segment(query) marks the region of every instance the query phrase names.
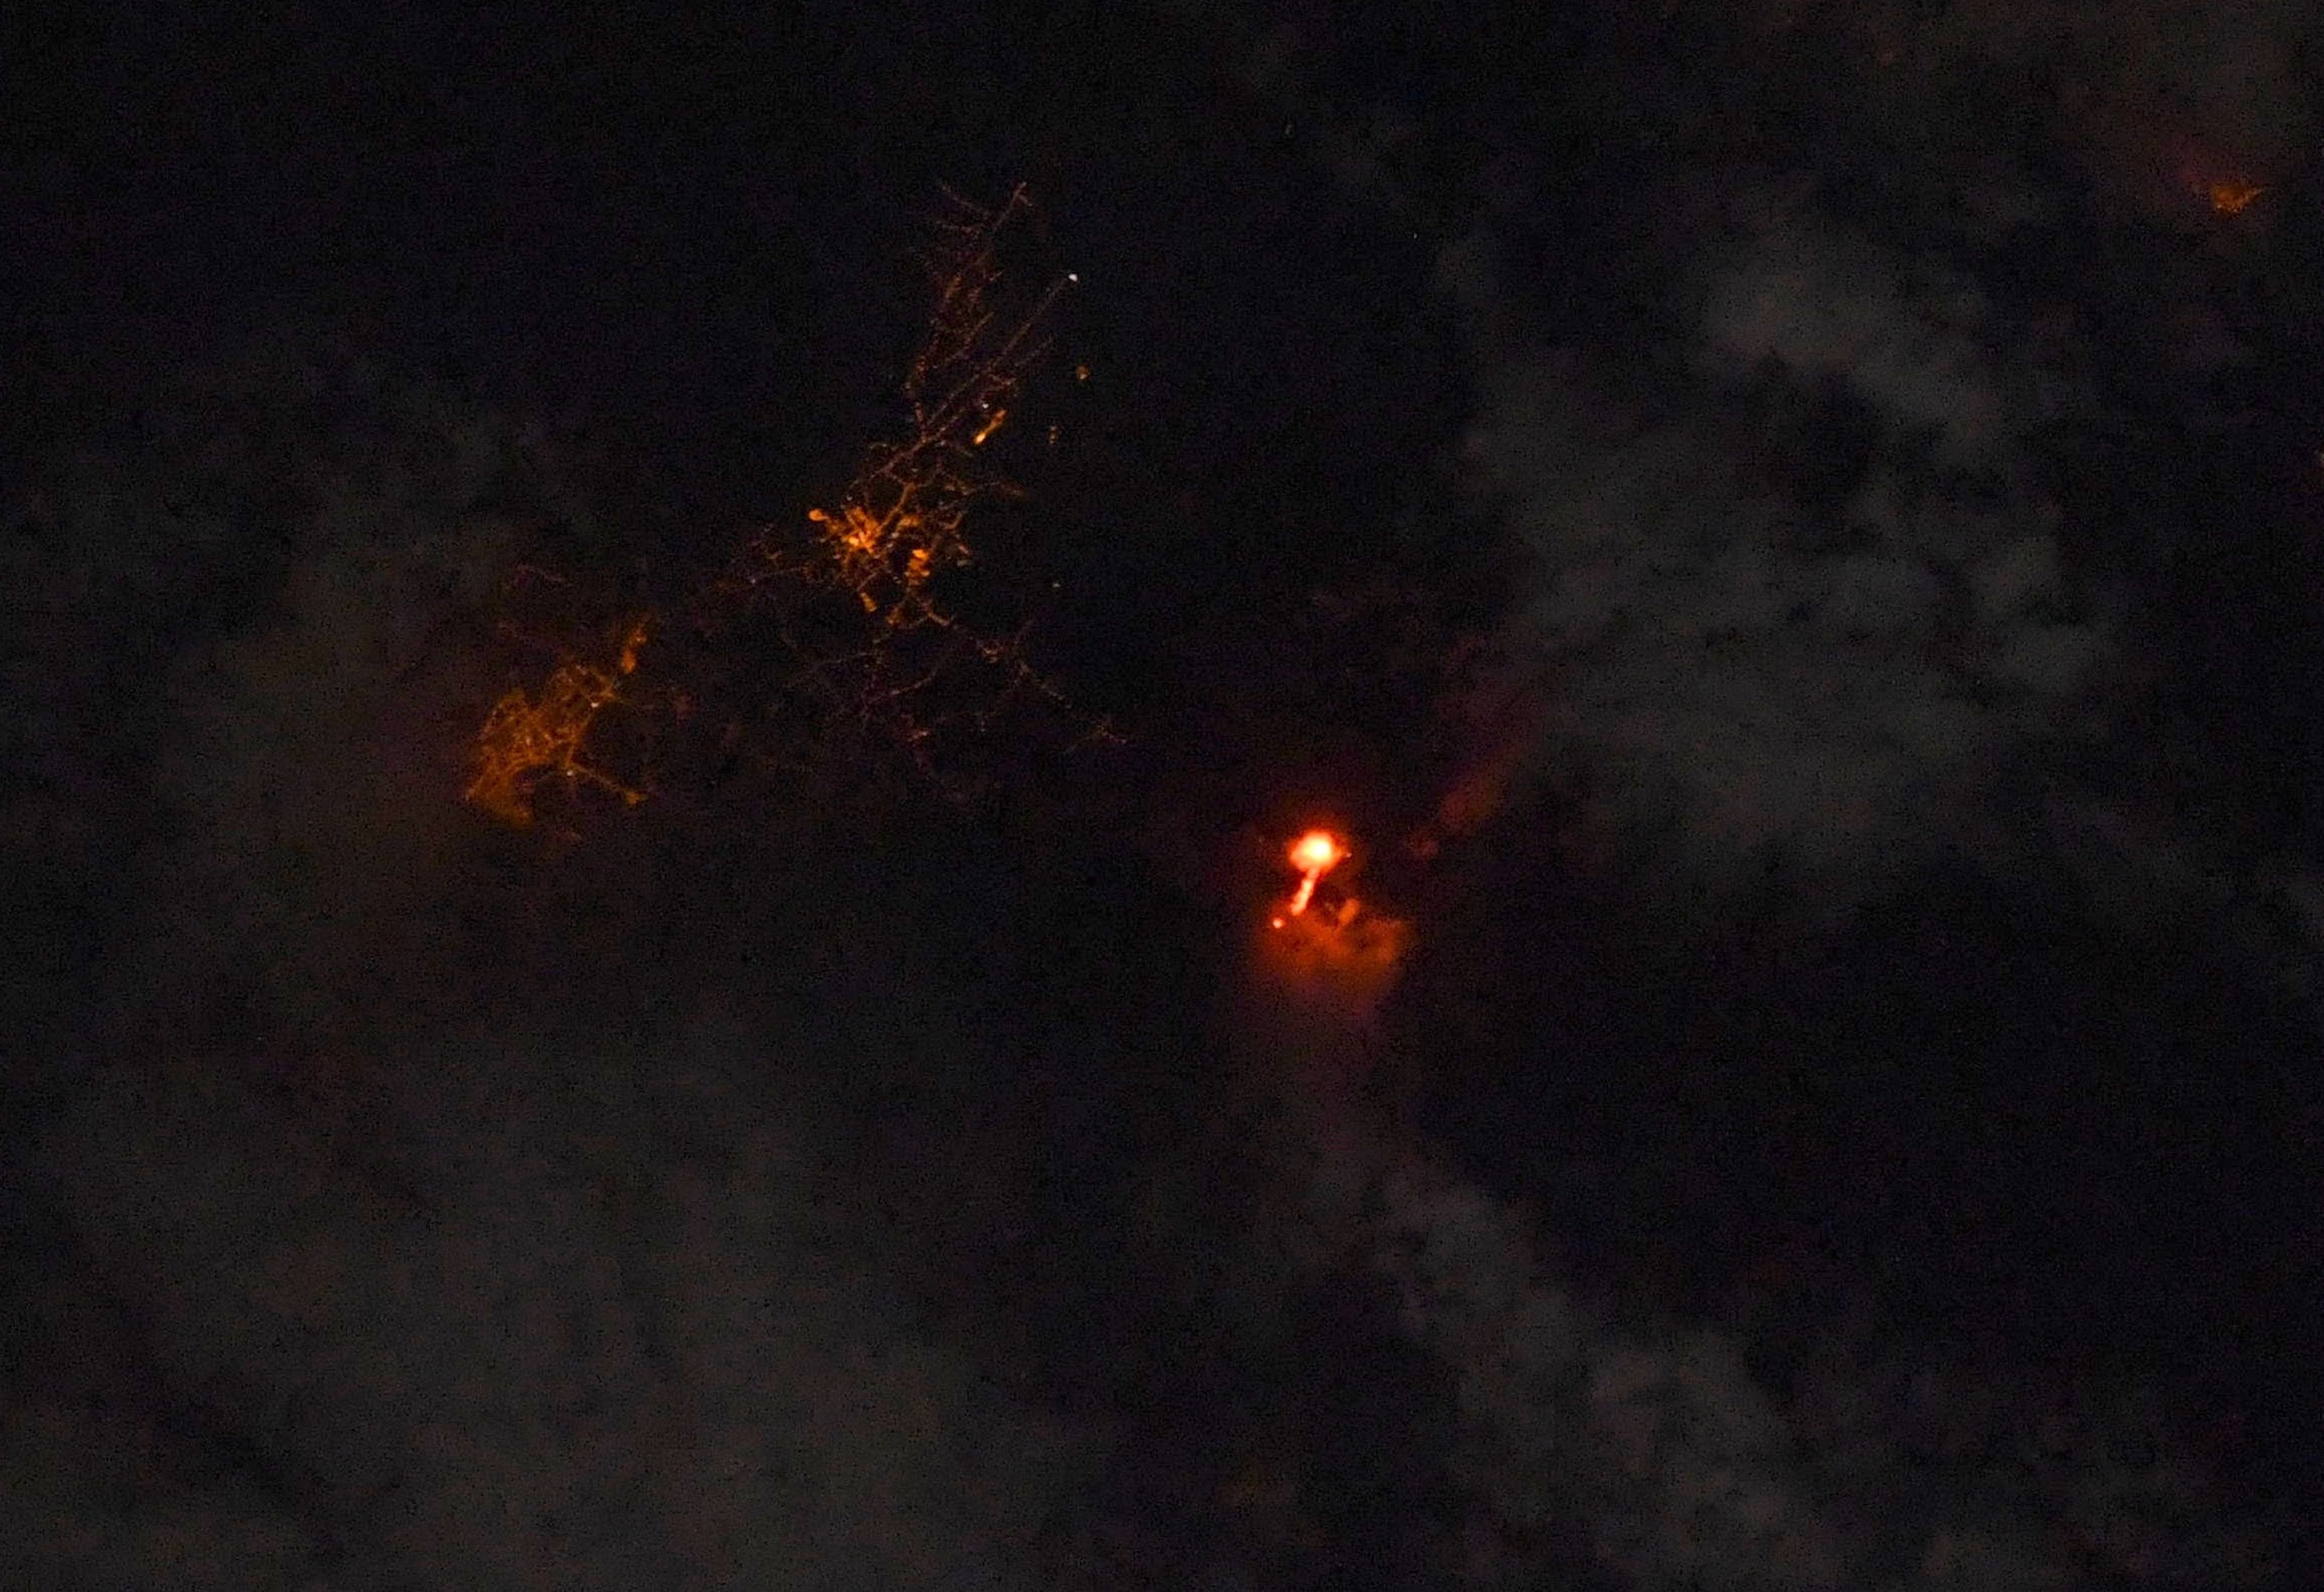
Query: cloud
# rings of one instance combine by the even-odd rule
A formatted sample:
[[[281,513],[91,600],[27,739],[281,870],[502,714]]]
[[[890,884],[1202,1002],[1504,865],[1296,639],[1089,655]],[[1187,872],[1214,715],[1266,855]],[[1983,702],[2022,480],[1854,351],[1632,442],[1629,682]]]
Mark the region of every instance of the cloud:
[[[1443,275],[1467,325],[1479,400],[1462,455],[1468,487],[1501,513],[1534,561],[1526,599],[1504,640],[1537,710],[1522,764],[1575,799],[1576,859],[1629,879],[1653,914],[1700,922],[1773,878],[1814,914],[1842,913],[1926,848],[1963,842],[1978,829],[1992,781],[2014,759],[2078,730],[2117,644],[2103,596],[2064,575],[2050,512],[2025,482],[2013,448],[2041,390],[1986,347],[1974,288],[1793,206],[1739,205],[1742,247],[1706,278],[1694,388],[1649,395],[1602,352],[1541,345],[1517,333],[1525,284],[1501,281],[1487,238],[1449,253]],[[1838,433],[1797,425],[1798,400],[1836,389],[1869,419],[1870,442],[1832,504],[1794,485],[1768,463],[1784,450],[1842,446]]]
[[[908,974],[824,925],[780,945],[815,992],[773,1012],[763,972],[732,988],[630,937],[673,903],[640,887],[635,840],[520,861],[458,801],[469,735],[497,689],[493,596],[532,520],[584,521],[592,511],[538,428],[290,335],[191,370],[88,478],[110,484],[72,507],[124,567],[87,570],[102,585],[192,548],[221,582],[246,557],[244,600],[153,657],[123,742],[155,820],[125,887],[137,906],[108,952],[106,1020],[80,1037],[107,1065],[71,1079],[28,1163],[63,1279],[0,1403],[17,1472],[61,1479],[7,1505],[10,1584],[287,1587],[1026,1585],[1071,1485],[1104,1468],[1104,1435],[1001,1388],[1012,1369],[925,1329],[910,1297],[926,1281],[899,1252],[899,1201],[846,1146],[865,1126],[813,1079],[940,1074],[964,1042],[910,1001]],[[733,970],[752,882],[717,879],[714,922],[688,923]],[[953,1210],[991,1193],[959,1122],[914,1172],[958,1162]],[[817,858],[794,885],[803,903],[855,901]],[[112,1330],[111,1358],[83,1351],[73,1311]],[[881,1121],[900,1133],[912,1108],[890,1090]],[[812,960],[835,940],[851,952],[844,975]],[[105,1452],[114,1441],[145,1445],[138,1468]],[[191,529],[170,505],[217,502]]]
[[[1436,1568],[1483,1586],[1601,1584],[1660,1587],[2072,1586],[2083,1576],[2176,1574],[2194,1583],[2256,1586],[2281,1578],[2273,1529],[2227,1509],[2203,1435],[2219,1424],[2216,1394],[2192,1385],[2085,1370],[2061,1387],[2060,1368],[1803,1315],[1792,1279],[1718,1324],[1677,1322],[1547,1258],[1557,1247],[1529,1202],[1508,1201],[1448,1167],[1442,1154],[1296,1081],[1349,1063],[1369,1044],[1361,1021],[1312,1003],[1295,1013],[1262,998],[1239,1022],[1238,1052],[1253,1077],[1283,1084],[1253,1141],[1271,1176],[1222,1265],[1238,1307],[1273,1315],[1317,1279],[1338,1294],[1377,1284],[1379,1315],[1425,1361],[1450,1419],[1416,1416],[1411,1459],[1451,1484],[1455,1524],[1437,1544]],[[1780,1383],[1756,1367],[1786,1367]]]
[[[1772,360],[1797,381],[1828,374],[1847,383],[1899,428],[1927,428],[1939,437],[1943,458],[1965,465],[1992,462],[2008,438],[2010,417],[1976,335],[1984,307],[1972,285],[1920,270],[1894,253],[1815,224],[1811,216],[1773,207],[1758,217],[1745,254],[1716,277],[1702,318],[1712,361],[1741,373]]]
[[[503,1023],[443,1036],[425,1063],[440,1072],[463,1116],[428,1116],[429,1147],[412,1141],[414,1100],[364,1127],[418,1173],[419,1208],[385,1197],[276,1105],[216,1072],[122,1072],[94,1089],[50,1141],[45,1160],[96,1280],[110,1297],[135,1302],[157,1372],[274,1481],[280,1532],[346,1543],[328,1584],[607,1587],[698,1584],[941,1586],[973,1569],[980,1585],[1017,1585],[1062,1485],[1092,1461],[1087,1438],[995,1388],[964,1357],[916,1331],[868,1232],[834,1217],[855,1203],[854,1172],[816,1149],[815,1107],[751,1081],[752,1057],[724,1053],[731,1026],[706,1030],[691,1054],[658,1058],[691,1085],[648,1088],[662,1104],[623,1112],[567,1107],[518,1120],[503,1104],[553,1059]],[[671,1130],[702,1140],[701,1124],[672,1118],[722,1112],[706,1156],[659,1155]],[[43,1569],[86,1564],[65,1543]]]

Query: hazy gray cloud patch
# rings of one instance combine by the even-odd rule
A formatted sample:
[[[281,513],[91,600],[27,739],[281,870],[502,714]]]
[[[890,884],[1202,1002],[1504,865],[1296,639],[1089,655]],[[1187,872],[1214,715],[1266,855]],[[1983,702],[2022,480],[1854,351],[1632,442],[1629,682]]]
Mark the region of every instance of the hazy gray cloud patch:
[[[1985,347],[1974,289],[1794,209],[1753,208],[1741,256],[1710,275],[1702,308],[1702,391],[1678,398],[1635,396],[1607,358],[1529,345],[1494,271],[1476,243],[1448,255],[1446,279],[1471,332],[1479,400],[1465,454],[1469,485],[1500,509],[1536,562],[1529,599],[1505,638],[1541,704],[1532,775],[1587,794],[1575,831],[1596,864],[1634,874],[1667,909],[1674,891],[1691,913],[1717,907],[1772,874],[1841,911],[1923,848],[1960,835],[2003,760],[2075,727],[2115,646],[2105,606],[2063,573],[2050,518],[2012,451],[2016,431],[2040,407],[2022,373]],[[1838,509],[1798,497],[1764,466],[1775,441],[1756,402],[1769,388],[1840,382],[1875,416],[1878,432],[1857,480]]]

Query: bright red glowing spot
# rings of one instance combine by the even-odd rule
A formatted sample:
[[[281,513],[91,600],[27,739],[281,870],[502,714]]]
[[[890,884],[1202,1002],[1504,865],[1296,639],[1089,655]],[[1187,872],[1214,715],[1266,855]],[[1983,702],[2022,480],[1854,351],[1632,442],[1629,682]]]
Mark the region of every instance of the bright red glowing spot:
[[[1326,831],[1317,830],[1306,833],[1291,846],[1289,855],[1293,865],[1304,872],[1327,870],[1340,860],[1342,854],[1336,839]]]
[[[1289,847],[1287,856],[1292,865],[1302,872],[1302,882],[1285,912],[1271,920],[1271,927],[1281,928],[1286,918],[1304,914],[1322,877],[1346,856],[1335,837],[1326,831],[1314,830],[1304,834]]]

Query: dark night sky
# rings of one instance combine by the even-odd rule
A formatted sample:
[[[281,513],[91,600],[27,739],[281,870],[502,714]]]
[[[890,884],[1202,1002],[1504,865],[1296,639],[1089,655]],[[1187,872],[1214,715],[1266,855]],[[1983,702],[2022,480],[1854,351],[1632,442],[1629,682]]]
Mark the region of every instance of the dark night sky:
[[[0,23],[0,382],[9,940],[0,1584],[104,1587],[2256,1586],[2300,1584],[2316,1554],[2324,728],[2312,683],[2324,655],[2324,231],[2314,21],[2301,5],[1609,0],[1563,7],[1018,4],[577,14],[110,5]],[[1003,312],[1074,273],[994,462],[1022,491],[973,507],[973,562],[937,588],[1058,688],[914,759],[802,707],[759,630],[695,624],[690,602],[758,527],[801,527],[898,424],[945,189],[991,205],[1024,183],[1036,209],[1002,235]],[[516,832],[460,801],[484,713],[554,663],[511,625],[585,649],[644,610],[662,617],[604,752],[651,789],[635,810],[584,793]],[[1287,840],[1315,823],[1354,848],[1319,898],[1349,922],[1270,935]]]

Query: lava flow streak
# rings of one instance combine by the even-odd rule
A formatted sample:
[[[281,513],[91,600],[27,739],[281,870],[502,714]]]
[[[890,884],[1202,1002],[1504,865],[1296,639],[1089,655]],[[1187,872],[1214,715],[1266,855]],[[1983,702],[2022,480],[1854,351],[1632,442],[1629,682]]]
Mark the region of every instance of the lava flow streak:
[[[1313,830],[1301,836],[1287,851],[1291,864],[1302,872],[1302,881],[1284,914],[1272,919],[1272,927],[1282,928],[1287,917],[1300,916],[1308,906],[1319,879],[1347,855],[1336,838],[1324,830]]]

